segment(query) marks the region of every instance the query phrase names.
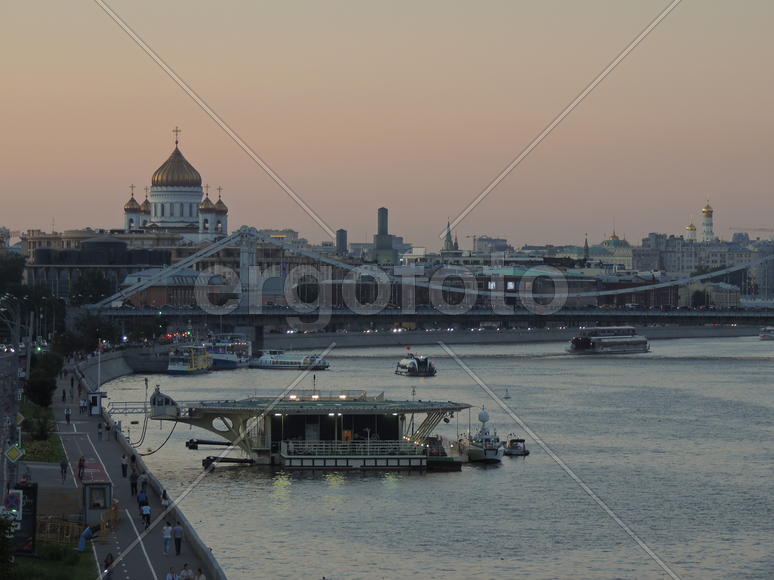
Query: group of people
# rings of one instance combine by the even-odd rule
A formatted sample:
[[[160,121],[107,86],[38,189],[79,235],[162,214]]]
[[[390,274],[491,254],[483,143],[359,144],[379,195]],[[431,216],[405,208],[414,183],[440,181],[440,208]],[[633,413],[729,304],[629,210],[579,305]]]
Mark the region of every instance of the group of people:
[[[176,525],[173,526],[170,521],[166,521],[166,525],[162,527],[163,551],[165,556],[169,555],[171,550],[172,540],[174,539],[175,552],[177,556],[180,556],[184,531],[180,521],[176,521]]]

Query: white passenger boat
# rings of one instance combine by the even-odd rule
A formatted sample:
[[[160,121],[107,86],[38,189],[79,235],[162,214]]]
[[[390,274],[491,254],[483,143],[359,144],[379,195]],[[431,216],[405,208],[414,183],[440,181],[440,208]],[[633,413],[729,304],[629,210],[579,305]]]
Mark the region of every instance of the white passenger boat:
[[[211,356],[213,361],[212,366],[213,370],[222,370],[248,367],[252,354],[252,343],[246,336],[237,334],[219,334],[212,337],[212,339],[207,343],[206,347]]]
[[[284,370],[324,370],[328,369],[330,365],[326,359],[318,355],[288,354],[281,350],[269,350],[263,352],[257,357],[252,358],[249,364],[250,368]]]
[[[768,326],[761,328],[759,336],[759,340],[774,340],[774,327]]]
[[[478,418],[482,425],[474,436],[463,437],[459,442],[461,453],[467,454],[469,462],[497,463],[501,462],[504,452],[503,444],[495,432],[491,430],[486,424],[489,420],[489,414],[486,409],[482,409],[479,413]]]
[[[398,362],[395,370],[395,374],[407,376],[430,377],[436,375],[437,369],[430,359],[424,356],[417,356],[412,353],[410,353]]]
[[[575,354],[621,354],[649,352],[649,346],[648,339],[637,333],[634,327],[628,326],[617,326],[613,327],[595,327],[581,328],[578,334],[570,340],[568,352]]]
[[[212,366],[212,358],[204,346],[182,345],[170,351],[167,370],[168,374],[180,375],[197,374],[207,372]]]

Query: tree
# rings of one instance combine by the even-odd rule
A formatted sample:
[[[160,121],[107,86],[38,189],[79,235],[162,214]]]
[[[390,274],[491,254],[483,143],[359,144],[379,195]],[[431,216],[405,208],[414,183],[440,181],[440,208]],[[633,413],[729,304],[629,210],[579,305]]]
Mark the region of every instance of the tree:
[[[0,295],[5,294],[6,292],[18,295],[20,291],[25,263],[25,258],[20,255],[12,253],[2,253],[0,256]]]
[[[16,577],[14,568],[13,557],[14,547],[13,534],[11,530],[12,522],[6,517],[0,516],[0,578],[12,580]]]
[[[86,350],[93,350],[97,348],[99,339],[114,341],[118,338],[118,330],[114,322],[109,319],[92,314],[84,314],[76,320],[75,327],[82,337],[84,346]]]
[[[30,371],[30,377],[27,383],[26,395],[34,403],[41,406],[46,407],[51,405],[53,395],[56,389],[56,381],[55,377],[51,377],[44,369],[35,369]]]
[[[106,297],[112,294],[114,290],[114,285],[105,275],[101,270],[81,270],[77,279],[73,282],[70,293],[72,305],[93,304]]]

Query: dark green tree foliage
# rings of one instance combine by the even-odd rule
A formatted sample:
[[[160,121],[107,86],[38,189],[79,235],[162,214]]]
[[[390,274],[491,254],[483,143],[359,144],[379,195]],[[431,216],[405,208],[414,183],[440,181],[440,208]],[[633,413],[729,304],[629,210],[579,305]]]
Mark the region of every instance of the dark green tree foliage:
[[[91,314],[84,314],[76,320],[75,326],[77,331],[81,336],[83,341],[83,350],[90,351],[96,350],[99,339],[103,339],[113,342],[119,338],[119,332],[116,324],[112,321],[106,318]]]
[[[101,270],[82,270],[77,279],[73,282],[70,293],[72,305],[93,304],[106,297],[112,294],[114,290],[114,285],[105,275]]]
[[[13,580],[17,577],[15,574],[15,567],[12,562],[12,558],[14,549],[13,540],[9,537],[11,534],[11,521],[3,517],[0,517],[0,578],[4,579]]]
[[[4,253],[0,255],[0,295],[7,292],[16,295],[20,293],[22,282],[22,277],[25,264],[25,258],[19,255],[10,253]]]

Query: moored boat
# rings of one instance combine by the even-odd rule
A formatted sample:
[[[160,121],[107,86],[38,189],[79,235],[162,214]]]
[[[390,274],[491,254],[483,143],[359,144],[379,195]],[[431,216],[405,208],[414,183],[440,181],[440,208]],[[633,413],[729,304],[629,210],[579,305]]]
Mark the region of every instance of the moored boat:
[[[436,375],[437,371],[436,367],[428,357],[415,355],[410,353],[398,362],[395,370],[395,374],[406,376],[425,377],[431,377]]]
[[[252,354],[252,344],[245,335],[229,334],[220,334],[212,337],[212,339],[207,343],[206,347],[212,358],[212,370],[223,370],[241,368],[246,368],[249,364]]]
[[[774,340],[774,326],[768,326],[761,328],[759,336],[759,340]]]
[[[204,346],[182,345],[170,351],[167,369],[168,374],[175,374],[179,375],[196,374],[207,372],[212,366],[212,358]]]
[[[618,354],[641,353],[649,351],[649,343],[647,338],[637,333],[634,327],[628,326],[616,326],[614,327],[595,327],[581,328],[579,333],[570,340],[568,352],[575,354]]]
[[[481,423],[481,426],[475,435],[464,437],[459,441],[460,449],[461,453],[467,454],[469,462],[496,463],[501,462],[504,452],[503,444],[498,435],[486,425],[490,418],[487,410],[483,409],[479,412],[478,419]]]
[[[504,454],[508,456],[526,456],[530,454],[530,452],[526,447],[525,439],[516,437],[514,434],[510,434],[504,448]]]
[[[249,364],[250,368],[284,370],[325,370],[329,368],[330,364],[325,358],[318,355],[288,354],[281,350],[268,350],[260,353],[259,356],[251,359]]]

